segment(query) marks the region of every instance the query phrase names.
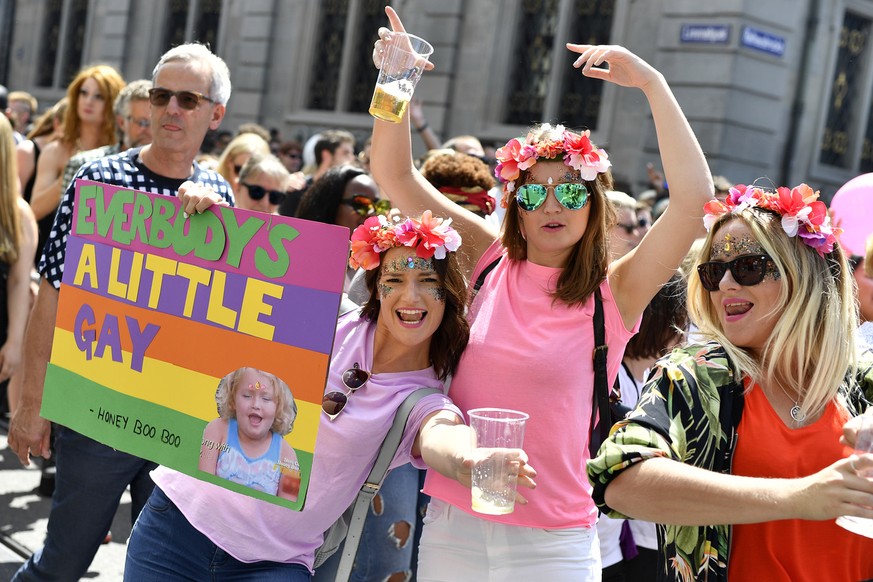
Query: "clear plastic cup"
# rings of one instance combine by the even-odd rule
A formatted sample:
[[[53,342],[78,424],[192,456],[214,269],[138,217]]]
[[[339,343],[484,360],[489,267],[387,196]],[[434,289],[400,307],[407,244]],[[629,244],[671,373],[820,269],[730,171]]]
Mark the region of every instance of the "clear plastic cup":
[[[388,122],[399,123],[407,109],[417,84],[433,50],[433,46],[425,40],[410,34],[391,32],[392,36],[400,37],[385,49],[369,111],[372,116]]]
[[[481,408],[468,411],[469,422],[474,434],[473,451],[474,465],[472,471],[472,510],[484,514],[499,515],[511,513],[514,509],[518,471],[518,449],[522,448],[525,424],[529,414],[513,410],[494,408]]]

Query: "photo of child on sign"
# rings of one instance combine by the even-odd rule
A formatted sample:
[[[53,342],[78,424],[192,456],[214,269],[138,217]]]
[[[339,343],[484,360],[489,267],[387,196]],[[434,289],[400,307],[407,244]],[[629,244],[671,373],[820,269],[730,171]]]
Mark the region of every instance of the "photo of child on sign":
[[[296,501],[299,493],[301,480],[300,468],[295,451],[283,437],[292,431],[298,408],[287,384],[274,375],[255,368],[242,367],[224,377],[220,382],[215,397],[220,417],[208,423],[203,433],[198,469],[265,493]]]

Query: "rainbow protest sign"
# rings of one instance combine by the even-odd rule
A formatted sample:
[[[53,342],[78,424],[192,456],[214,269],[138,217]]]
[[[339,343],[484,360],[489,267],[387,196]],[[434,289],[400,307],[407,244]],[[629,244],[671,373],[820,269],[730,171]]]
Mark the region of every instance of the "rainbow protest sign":
[[[72,230],[68,240],[51,357],[46,376],[42,415],[108,445],[240,492],[300,510],[305,500],[348,253],[348,230],[334,226],[219,206],[186,219],[178,199],[78,179]],[[261,467],[266,473],[253,481],[281,481],[281,488],[292,487],[293,495],[278,496],[268,485],[262,491],[201,470],[201,455],[220,455],[240,446],[244,458],[256,457],[248,417],[224,424],[227,440],[206,438],[203,430],[220,416],[216,400],[220,379],[245,366],[273,374],[289,386],[297,411],[292,431],[285,436],[282,458],[263,457]],[[258,408],[252,422],[262,427],[274,422],[271,412]],[[280,388],[268,387],[275,402]]]

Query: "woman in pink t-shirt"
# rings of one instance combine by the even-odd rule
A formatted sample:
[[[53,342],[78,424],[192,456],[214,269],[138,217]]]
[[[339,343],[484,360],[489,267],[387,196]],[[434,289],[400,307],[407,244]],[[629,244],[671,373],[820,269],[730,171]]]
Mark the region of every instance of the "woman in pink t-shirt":
[[[485,220],[451,202],[428,184],[412,164],[408,117],[397,124],[375,121],[370,169],[386,195],[405,213],[430,208],[451,218],[466,242],[459,258],[471,282],[497,260],[470,306],[471,337],[450,388],[450,396],[463,412],[481,405],[517,409],[531,414],[525,430],[525,449],[538,472],[537,488],[510,514],[498,516],[473,514],[469,491],[430,471],[424,490],[432,496],[420,548],[418,580],[498,580],[531,577],[550,581],[599,579],[601,570],[594,526],[597,516],[585,474],[593,396],[593,295],[599,290],[603,300],[609,376],[614,379],[626,344],[651,298],[676,270],[695,237],[701,234],[702,207],[714,192],[707,163],[691,129],[662,75],[641,59],[620,46],[567,45],[569,50],[580,55],[574,64],[584,76],[642,90],[649,102],[671,195],[670,206],[636,249],[611,264],[605,235],[614,217],[604,192],[612,185],[607,154],[590,143],[589,134],[543,124],[497,151],[497,175],[504,183],[505,222],[502,236]],[[374,51],[374,62],[399,36],[382,27]],[[404,30],[392,8],[385,8],[394,31]]]

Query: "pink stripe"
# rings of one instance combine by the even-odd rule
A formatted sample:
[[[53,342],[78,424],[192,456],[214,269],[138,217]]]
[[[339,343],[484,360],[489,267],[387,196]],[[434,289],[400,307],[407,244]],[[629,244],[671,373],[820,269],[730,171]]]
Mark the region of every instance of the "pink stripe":
[[[196,242],[192,248],[175,247],[161,248],[137,235],[129,243],[125,240],[117,241],[112,236],[115,231],[121,238],[137,222],[133,218],[135,203],[127,201],[114,210],[113,222],[104,235],[99,232],[96,208],[100,197],[94,197],[96,190],[90,190],[85,207],[89,210],[80,223],[79,200],[83,186],[102,188],[103,208],[107,209],[118,191],[122,191],[133,200],[132,192],[148,217],[142,220],[146,236],[155,237],[160,225],[151,215],[155,208],[153,200],[167,207],[166,223],[171,232],[178,220],[183,220],[181,204],[176,198],[135,191],[97,182],[77,179],[73,219],[73,234],[95,242],[178,260],[204,267],[273,281],[277,283],[337,292],[342,290],[349,249],[349,231],[343,227],[247,210],[212,207],[201,216],[190,217],[184,227],[182,243]],[[191,234],[191,227],[195,220],[200,225],[206,225],[227,239],[218,261],[194,256],[209,246],[210,234],[203,240]],[[240,236],[229,238],[226,221],[235,219],[237,225],[257,225],[259,220],[263,222],[245,245],[240,244],[241,250],[238,267],[228,262],[232,247],[231,240],[238,241],[245,240]],[[258,269],[257,259],[273,261],[287,255],[287,265],[277,266],[275,276],[266,276]],[[211,221],[206,217],[206,213],[213,215]],[[93,229],[93,232],[82,232],[83,229]],[[281,254],[275,249],[285,249]]]

